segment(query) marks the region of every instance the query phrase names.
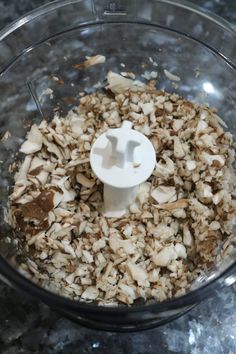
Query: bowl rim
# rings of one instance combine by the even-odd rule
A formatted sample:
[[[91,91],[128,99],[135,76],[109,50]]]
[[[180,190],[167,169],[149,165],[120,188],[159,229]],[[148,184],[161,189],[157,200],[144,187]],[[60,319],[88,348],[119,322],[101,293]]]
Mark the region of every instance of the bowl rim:
[[[0,30],[0,41],[1,41],[13,32],[23,25],[47,13],[55,10],[64,6],[73,4],[85,1],[86,0],[54,0],[49,3],[40,6],[33,10],[28,12],[20,17],[16,20],[11,22],[11,23]],[[236,26],[220,16],[206,9],[204,9],[200,6],[195,4],[190,1],[182,0],[155,0],[155,2],[164,3],[174,5],[194,12],[202,16],[215,23],[221,27],[235,35],[236,33]],[[100,1],[98,0],[94,0],[95,3]]]
[[[199,288],[192,290],[185,294],[176,298],[159,302],[144,305],[115,307],[83,302],[79,300],[73,300],[55,293],[40,286],[24,276],[11,265],[0,255],[0,279],[3,278],[4,282],[25,292],[36,298],[48,303],[52,304],[57,307],[66,307],[71,310],[81,310],[81,312],[94,313],[111,313],[115,314],[122,313],[127,313],[144,312],[148,311],[156,313],[193,305],[205,298],[211,293],[227,285],[226,279],[236,268],[236,261],[226,269],[211,280],[202,284]],[[6,37],[23,25],[47,13],[55,10],[67,5],[83,2],[85,0],[54,0],[35,9],[27,13],[0,30],[0,41],[4,40]],[[189,1],[181,0],[156,0],[156,2],[174,5],[194,12],[202,16],[215,23],[235,36],[236,32],[236,27],[226,20],[217,15],[194,4]]]
[[[147,311],[155,313],[172,310],[180,308],[184,308],[200,302],[208,297],[213,292],[225,286],[231,285],[236,281],[236,277],[234,277],[233,281],[227,282],[227,277],[233,274],[236,268],[236,262],[234,262],[225,270],[210,281],[203,283],[203,285],[196,289],[192,290],[181,296],[160,302],[133,306],[111,306],[99,305],[92,303],[83,302],[79,300],[73,300],[55,293],[40,286],[24,276],[14,268],[0,255],[0,279],[12,287],[19,289],[40,300],[50,305],[50,304],[57,308],[61,306],[65,307],[69,310],[81,310],[81,312],[92,313],[103,313],[112,314],[124,313],[147,312]]]

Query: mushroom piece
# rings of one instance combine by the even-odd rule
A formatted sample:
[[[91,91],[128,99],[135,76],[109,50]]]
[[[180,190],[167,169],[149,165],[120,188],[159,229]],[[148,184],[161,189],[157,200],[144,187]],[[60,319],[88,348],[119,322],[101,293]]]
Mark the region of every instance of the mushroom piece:
[[[137,282],[139,286],[149,286],[148,275],[146,271],[146,270],[134,263],[130,261],[125,265],[127,265],[127,269],[128,269],[133,279]]]
[[[107,75],[108,86],[106,87],[109,89],[114,93],[123,93],[123,92],[133,88],[137,87],[140,89],[145,88],[146,85],[143,83],[137,80],[134,81],[134,80],[126,78],[121,75],[118,74],[111,71],[109,71]]]
[[[154,200],[160,204],[176,201],[177,198],[176,191],[175,187],[169,186],[160,186],[153,190],[152,189],[151,195]]]
[[[77,182],[81,184],[83,186],[87,188],[92,188],[94,186],[95,182],[95,180],[91,180],[88,178],[82,173],[78,173],[76,176],[76,178]]]
[[[223,155],[211,155],[205,152],[204,153],[203,151],[202,156],[203,161],[204,161],[210,166],[214,165],[212,164],[215,163],[216,163],[221,167],[225,165],[225,159]]]
[[[153,255],[152,259],[155,265],[162,267],[166,267],[172,260],[176,260],[178,256],[176,252],[175,248],[172,244],[171,246],[167,246],[164,248],[158,253],[154,255]]]
[[[174,137],[174,156],[179,159],[183,158],[185,156],[185,152],[183,148],[183,146],[179,138],[178,137]]]
[[[180,81],[180,77],[176,75],[165,69],[164,68],[164,73],[167,78],[172,81]]]
[[[110,235],[109,240],[109,244],[114,253],[117,253],[119,249],[123,249],[126,254],[135,254],[136,250],[135,246],[133,244],[131,239],[126,240],[122,240],[118,235],[114,233],[115,234]]]
[[[167,156],[163,156],[163,159],[165,163],[162,163],[161,161],[157,163],[155,169],[153,173],[154,175],[159,176],[165,178],[166,178],[174,174],[175,172],[175,165],[173,161]]]
[[[40,131],[37,126],[38,125],[32,125],[32,126],[27,136],[27,140],[23,143],[20,149],[20,152],[27,154],[31,154],[41,150],[43,142],[43,137]]]
[[[96,287],[92,286],[88,286],[90,287],[87,287],[85,291],[82,293],[81,297],[82,299],[91,300],[95,300],[99,295],[99,291]]]

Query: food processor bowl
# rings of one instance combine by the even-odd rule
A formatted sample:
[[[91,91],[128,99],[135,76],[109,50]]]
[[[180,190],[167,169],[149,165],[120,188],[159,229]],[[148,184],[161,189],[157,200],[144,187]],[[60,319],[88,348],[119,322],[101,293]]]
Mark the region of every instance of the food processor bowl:
[[[122,62],[125,66],[125,71],[135,73],[138,79],[146,70],[158,72],[157,86],[164,90],[181,94],[184,98],[216,107],[234,136],[236,132],[235,108],[236,104],[236,46],[236,31],[233,26],[213,14],[205,12],[188,2],[169,0],[132,0],[128,1],[104,0],[61,0],[45,5],[21,18],[0,32],[0,133],[2,137],[7,130],[11,136],[0,141],[0,272],[2,279],[10,285],[28,293],[69,317],[87,326],[108,330],[123,331],[140,330],[160,325],[177,317],[190,309],[215,291],[235,282],[236,262],[231,258],[225,260],[224,264],[198,279],[191,290],[186,295],[159,303],[136,303],[132,306],[105,307],[68,299],[36,285],[17,270],[17,264],[28,257],[21,243],[16,241],[16,236],[6,222],[8,196],[12,187],[14,171],[12,164],[16,159],[23,159],[18,152],[28,129],[34,123],[38,123],[43,119],[52,120],[55,108],[63,114],[67,113],[74,105],[79,104],[79,93],[83,91],[89,93],[94,85],[103,87],[106,74],[109,70],[120,72]],[[105,63],[80,70],[76,70],[76,64],[83,62],[87,56],[93,56],[98,54],[104,55],[106,59]],[[166,77],[164,70],[174,73],[181,78],[177,85]]]

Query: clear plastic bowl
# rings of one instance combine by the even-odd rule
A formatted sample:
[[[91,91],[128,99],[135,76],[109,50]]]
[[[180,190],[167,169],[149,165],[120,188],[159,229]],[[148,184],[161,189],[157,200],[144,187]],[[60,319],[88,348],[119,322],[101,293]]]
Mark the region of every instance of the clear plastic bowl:
[[[103,82],[107,70],[121,71],[120,62],[126,65],[125,70],[141,74],[145,70],[158,70],[158,86],[198,102],[206,102],[219,109],[219,113],[235,137],[236,129],[235,111],[236,101],[236,45],[236,32],[234,27],[217,16],[205,12],[188,2],[169,0],[104,1],[100,0],[64,0],[50,3],[28,14],[10,25],[0,32],[0,133],[11,131],[11,136],[6,142],[0,142],[0,194],[0,272],[3,279],[12,286],[20,289],[43,301],[59,311],[87,326],[108,330],[127,331],[149,328],[162,324],[175,318],[189,310],[216,290],[235,282],[236,263],[230,259],[219,269],[212,270],[207,277],[199,280],[192,291],[181,297],[160,303],[150,304],[137,304],[131,307],[109,308],[70,300],[39,287],[23,276],[15,269],[18,258],[26,256],[14,241],[14,235],[4,220],[9,190],[13,182],[13,174],[9,170],[9,166],[14,160],[29,126],[34,122],[38,122],[44,117],[51,120],[55,105],[59,106],[62,112],[66,112],[74,105],[79,102],[78,93],[91,87],[99,81]],[[85,56],[104,54],[107,59],[104,65],[94,66],[83,71],[74,70],[72,66],[84,60]],[[181,76],[178,88],[174,88],[163,72],[164,68]],[[44,97],[40,107],[36,106],[41,94],[48,86],[54,90],[54,100]],[[51,76],[57,76],[64,81],[64,85],[58,85]],[[158,67],[154,69],[148,57],[158,63]]]

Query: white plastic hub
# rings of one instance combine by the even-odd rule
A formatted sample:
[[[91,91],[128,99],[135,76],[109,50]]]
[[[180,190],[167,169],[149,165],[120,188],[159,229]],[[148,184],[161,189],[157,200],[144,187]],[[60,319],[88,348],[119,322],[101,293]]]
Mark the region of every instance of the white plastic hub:
[[[126,213],[130,204],[134,201],[138,191],[138,186],[149,178],[154,169],[156,161],[156,156],[154,148],[151,142],[141,133],[132,129],[132,123],[128,121],[124,121],[121,128],[111,129],[104,133],[96,140],[91,149],[90,156],[90,162],[93,171],[100,181],[104,183],[104,215],[108,217],[120,217]]]

